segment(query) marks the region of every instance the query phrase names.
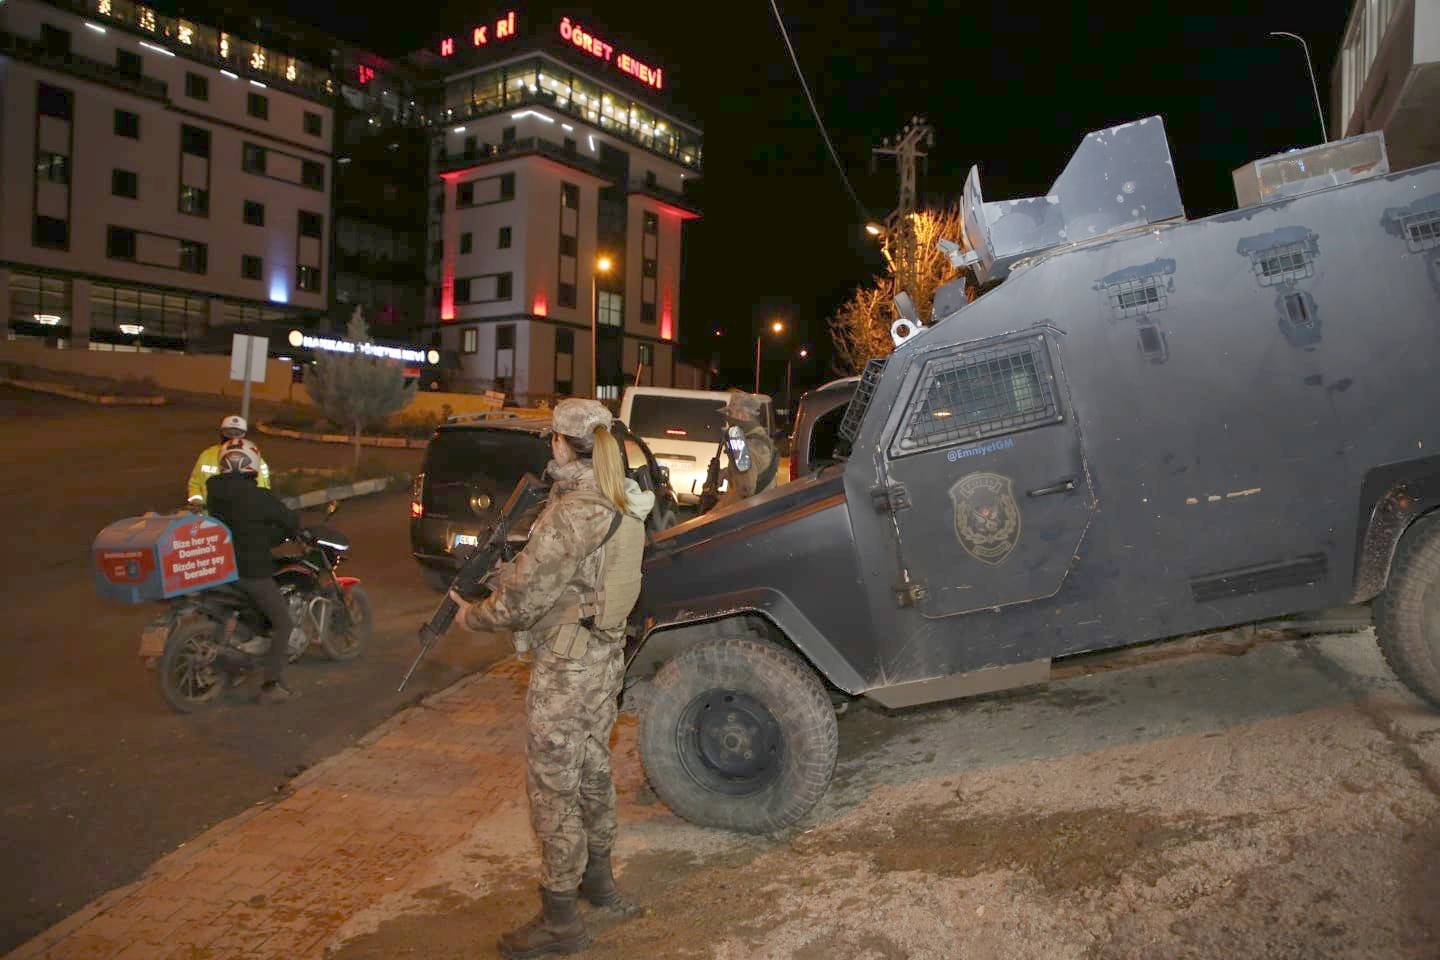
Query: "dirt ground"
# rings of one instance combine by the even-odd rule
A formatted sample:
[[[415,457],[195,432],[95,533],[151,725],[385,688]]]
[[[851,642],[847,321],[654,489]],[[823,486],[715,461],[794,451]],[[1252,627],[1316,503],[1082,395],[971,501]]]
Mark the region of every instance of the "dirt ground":
[[[1440,779],[1440,719],[1400,689],[1363,635],[1265,644],[1235,656],[1203,655],[1132,669],[1079,674],[1034,690],[893,714],[857,707],[841,720],[841,759],[832,791],[796,833],[783,837],[747,837],[691,826],[668,813],[645,784],[635,753],[634,718],[622,715],[615,741],[617,786],[621,797],[620,882],[644,908],[629,921],[588,910],[592,958],[666,957],[747,960],[1022,958],[1433,958],[1440,955]],[[334,959],[495,957],[495,937],[533,913],[535,852],[521,796],[509,809],[477,825],[467,840],[439,862],[424,889],[351,918]]]

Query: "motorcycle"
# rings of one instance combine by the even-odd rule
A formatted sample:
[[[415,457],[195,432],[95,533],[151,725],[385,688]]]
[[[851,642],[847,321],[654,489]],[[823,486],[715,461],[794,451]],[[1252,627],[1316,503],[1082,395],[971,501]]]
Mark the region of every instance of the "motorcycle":
[[[173,598],[162,613],[143,630],[139,654],[153,663],[161,696],[175,711],[188,714],[213,702],[229,687],[260,667],[270,646],[269,623],[238,584],[230,583]],[[320,526],[302,529],[299,537],[284,541],[278,549],[290,548],[274,576],[289,604],[293,627],[288,642],[288,661],[296,662],[311,646],[318,646],[331,660],[346,661],[361,656],[373,632],[373,613],[369,598],[356,577],[334,575],[349,548],[348,538],[333,529]],[[327,510],[327,519],[339,505],[333,502]]]

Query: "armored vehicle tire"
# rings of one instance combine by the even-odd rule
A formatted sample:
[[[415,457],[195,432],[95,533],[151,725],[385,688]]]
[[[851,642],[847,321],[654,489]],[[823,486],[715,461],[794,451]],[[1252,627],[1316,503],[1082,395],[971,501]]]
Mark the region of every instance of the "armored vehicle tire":
[[[1384,657],[1399,679],[1411,690],[1434,707],[1440,708],[1440,518],[1427,518],[1419,521],[1406,532],[1398,548],[1386,589],[1374,602],[1373,609],[1377,642]]]
[[[197,618],[182,623],[173,629],[166,641],[156,667],[156,679],[162,698],[177,713],[191,713],[208,705],[222,693],[227,685],[227,677],[217,666],[215,659],[221,627],[209,619]]]
[[[794,654],[766,641],[731,638],[701,642],[676,655],[657,672],[639,723],[639,747],[646,774],[657,794],[677,815],[697,824],[753,833],[782,831],[799,821],[825,793],[833,774],[838,750],[838,733],[834,711],[820,678]]]

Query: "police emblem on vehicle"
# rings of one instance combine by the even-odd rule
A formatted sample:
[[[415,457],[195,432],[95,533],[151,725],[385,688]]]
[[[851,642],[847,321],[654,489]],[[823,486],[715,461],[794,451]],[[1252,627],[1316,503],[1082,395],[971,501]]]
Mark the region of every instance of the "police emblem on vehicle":
[[[965,475],[950,488],[956,536],[961,544],[970,555],[987,564],[1000,565],[1006,560],[1018,542],[1021,530],[1021,515],[1013,495],[1012,483],[1008,477],[986,472]]]

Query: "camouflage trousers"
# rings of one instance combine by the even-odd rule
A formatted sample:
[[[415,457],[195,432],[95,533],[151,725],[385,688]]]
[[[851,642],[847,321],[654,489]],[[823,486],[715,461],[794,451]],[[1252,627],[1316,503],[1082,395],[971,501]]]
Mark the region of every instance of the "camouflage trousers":
[[[588,858],[588,847],[610,849],[617,833],[616,796],[611,776],[610,737],[617,715],[617,704],[624,673],[623,644],[591,641],[583,656],[569,661],[549,654],[548,638],[539,638],[526,697],[527,735],[527,788],[532,826],[541,845],[541,884],[555,893],[577,889]]]

